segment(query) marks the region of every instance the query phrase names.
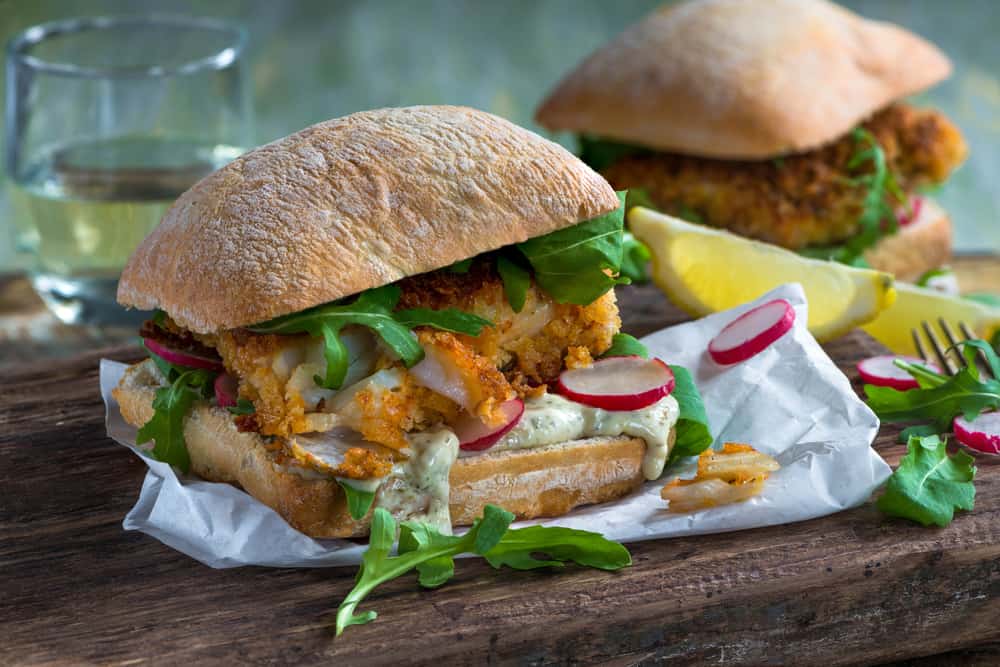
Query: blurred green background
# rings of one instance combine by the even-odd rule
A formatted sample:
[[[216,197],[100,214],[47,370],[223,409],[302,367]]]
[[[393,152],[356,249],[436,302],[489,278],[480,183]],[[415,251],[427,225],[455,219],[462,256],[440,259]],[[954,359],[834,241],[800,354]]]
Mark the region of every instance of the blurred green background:
[[[661,3],[654,0],[505,0],[498,2],[467,0],[347,0],[333,1],[219,0],[209,3],[186,0],[0,0],[0,36],[5,41],[22,29],[39,22],[82,15],[170,13],[221,17],[246,25],[252,38],[249,52],[258,144],[269,141],[312,123],[362,109],[393,105],[455,103],[482,108],[537,130],[531,120],[533,108],[548,89],[583,57]],[[972,156],[938,195],[957,223],[959,249],[1000,252],[1000,189],[992,185],[1000,176],[1000,41],[996,37],[1000,19],[993,0],[853,0],[843,4],[870,17],[897,22],[938,43],[956,63],[953,78],[918,99],[944,109],[966,133]],[[0,194],[0,272],[16,267],[10,209],[5,194]],[[554,137],[568,144],[569,137]]]

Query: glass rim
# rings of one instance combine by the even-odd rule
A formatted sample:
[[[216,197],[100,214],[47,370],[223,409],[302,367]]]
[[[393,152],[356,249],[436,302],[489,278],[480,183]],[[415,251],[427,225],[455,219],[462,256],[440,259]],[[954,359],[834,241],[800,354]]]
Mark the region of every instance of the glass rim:
[[[233,64],[243,53],[248,37],[247,29],[240,25],[208,17],[197,17],[163,14],[144,16],[131,15],[83,17],[57,20],[34,25],[18,33],[7,42],[6,55],[9,60],[28,67],[35,71],[53,74],[86,78],[154,78],[186,75],[209,70],[221,70]],[[178,28],[211,30],[229,35],[232,39],[232,43],[206,56],[189,60],[178,65],[96,66],[86,66],[65,62],[50,61],[30,54],[27,50],[54,36],[120,27],[129,25],[160,26]]]

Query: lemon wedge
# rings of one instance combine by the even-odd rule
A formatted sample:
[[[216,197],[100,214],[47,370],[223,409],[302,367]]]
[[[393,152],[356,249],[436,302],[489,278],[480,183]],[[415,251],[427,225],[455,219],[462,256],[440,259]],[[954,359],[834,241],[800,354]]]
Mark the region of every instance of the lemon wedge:
[[[1000,327],[1000,308],[992,307],[985,304],[944,294],[937,291],[906,284],[896,284],[898,296],[896,302],[876,319],[864,326],[864,330],[896,353],[914,355],[918,353],[912,338],[911,329],[919,328],[922,321],[930,321],[939,340],[946,346],[947,342],[937,325],[938,318],[944,318],[951,326],[956,335],[962,337],[957,323],[963,322],[977,335],[989,340]]]
[[[627,213],[631,232],[650,248],[652,255],[652,278],[674,303],[693,316],[702,316],[748,302],[785,283],[796,282],[802,285],[809,301],[808,328],[818,340],[826,340],[839,336],[859,325],[873,320],[895,300],[894,280],[890,274],[803,257],[786,249],[734,235],[726,231],[693,224],[641,207],[634,207]]]

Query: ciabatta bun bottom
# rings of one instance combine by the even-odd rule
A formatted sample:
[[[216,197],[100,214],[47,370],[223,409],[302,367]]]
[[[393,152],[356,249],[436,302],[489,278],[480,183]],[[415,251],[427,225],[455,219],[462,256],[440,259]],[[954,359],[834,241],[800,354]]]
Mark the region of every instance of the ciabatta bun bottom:
[[[898,233],[882,238],[877,245],[865,253],[865,259],[873,268],[894,274],[897,279],[906,282],[913,282],[926,272],[948,263],[952,256],[952,226],[948,214],[935,202],[929,198],[924,198],[917,218],[910,224],[899,228]]]
[[[645,441],[627,436],[582,439],[533,449],[507,451],[459,458],[450,470],[450,510],[454,526],[468,525],[481,515],[485,504],[498,504],[522,519],[563,515],[575,507],[617,499],[636,490],[643,483],[642,463],[646,448]],[[367,536],[369,517],[357,522],[350,518],[343,492],[335,480],[307,478],[277,466],[260,435],[237,431],[229,412],[207,403],[196,404],[185,421],[184,432],[193,473],[209,481],[232,483],[280,514],[292,527],[315,538]],[[160,375],[150,359],[129,367],[114,393],[124,419],[136,427],[146,423],[153,414],[152,403],[156,388],[161,385]]]

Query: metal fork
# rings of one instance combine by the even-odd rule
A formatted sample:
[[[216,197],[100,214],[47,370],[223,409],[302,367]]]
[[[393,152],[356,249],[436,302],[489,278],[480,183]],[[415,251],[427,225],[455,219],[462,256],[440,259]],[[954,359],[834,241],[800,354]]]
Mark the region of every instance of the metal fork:
[[[954,375],[965,366],[965,360],[958,347],[959,341],[956,337],[952,328],[944,318],[938,318],[938,325],[947,341],[947,346],[943,346],[930,323],[926,321],[921,321],[921,328],[943,372],[949,375]],[[920,329],[911,329],[911,334],[916,348],[921,358],[927,363],[935,363],[921,339]],[[977,366],[982,374],[989,376],[989,363],[984,351],[980,350],[977,356],[980,362]],[[964,322],[959,322],[958,326],[963,336],[963,340],[971,340],[978,338]]]

